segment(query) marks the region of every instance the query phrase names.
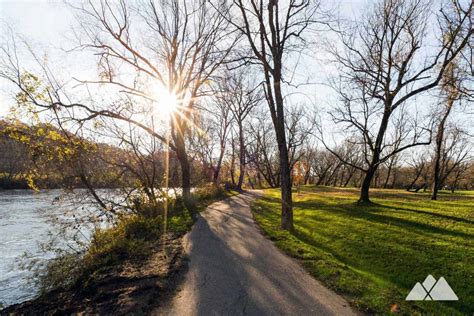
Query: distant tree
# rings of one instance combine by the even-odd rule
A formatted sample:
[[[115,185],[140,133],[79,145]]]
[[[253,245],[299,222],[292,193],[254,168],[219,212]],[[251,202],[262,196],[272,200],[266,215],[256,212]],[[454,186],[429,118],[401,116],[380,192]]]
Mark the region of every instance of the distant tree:
[[[254,77],[239,69],[232,72],[227,72],[226,74],[218,84],[219,88],[215,95],[218,102],[227,107],[232,115],[233,121],[237,129],[239,149],[239,176],[236,188],[242,191],[242,187],[246,170],[245,171],[246,161],[246,144],[244,126],[247,118],[253,109],[262,101],[263,97],[262,93],[256,82]]]
[[[312,133],[315,128],[317,120],[311,115],[306,104],[299,104],[288,109],[285,121],[285,127],[287,136],[290,170],[292,171],[296,163],[300,162],[305,153],[305,149],[307,149],[307,145],[311,142]]]
[[[449,176],[454,172],[458,173],[458,177],[462,177],[462,171],[467,169],[464,168],[466,162],[470,161],[472,158],[472,145],[467,134],[461,129],[455,126],[451,126],[443,133],[444,137],[441,144],[441,149],[439,156],[439,170],[437,184],[437,188],[438,190],[444,186]],[[433,183],[436,180],[432,179]]]
[[[406,187],[406,190],[409,191],[413,188],[422,175],[423,172],[427,173],[426,172],[427,167],[428,169],[428,161],[426,157],[426,152],[421,152],[423,153],[414,153],[410,155],[410,159],[407,164],[411,167],[412,174],[413,172],[413,177],[412,179]]]
[[[433,172],[432,177],[433,179],[431,191],[431,200],[437,200],[437,194],[440,187],[441,159],[445,137],[444,133],[451,113],[453,112],[453,108],[456,103],[461,103],[465,101],[468,103],[474,101],[472,88],[468,88],[472,85],[472,78],[474,74],[472,70],[472,57],[470,61],[461,54],[458,58],[447,66],[442,78],[440,86],[440,92],[442,100],[437,115],[437,122],[435,137],[435,152],[433,160]],[[453,33],[452,24],[447,24],[445,32],[447,39]],[[462,13],[461,8],[455,7],[450,16],[458,16]],[[471,53],[472,55],[472,46]]]
[[[9,136],[9,132],[11,124],[6,121],[0,121],[0,178],[3,182],[4,188],[13,184],[14,180],[21,176],[27,171],[29,166],[28,159],[28,154],[24,145],[16,141]]]
[[[233,119],[231,113],[229,106],[225,102],[221,102],[220,98],[221,98],[219,91],[219,83],[216,83],[216,87],[212,97],[213,106],[210,107],[210,114],[214,123],[213,123],[215,130],[215,134],[218,140],[219,154],[213,169],[213,183],[218,183],[219,182],[221,170],[225,154],[227,142],[228,142],[230,132]]]
[[[251,163],[260,175],[270,187],[275,188],[280,186],[279,165],[278,150],[277,145],[273,142],[274,137],[273,132],[274,134],[273,126],[265,112],[261,109],[256,111],[249,126],[249,135],[251,139],[247,147],[249,155],[249,163]]]

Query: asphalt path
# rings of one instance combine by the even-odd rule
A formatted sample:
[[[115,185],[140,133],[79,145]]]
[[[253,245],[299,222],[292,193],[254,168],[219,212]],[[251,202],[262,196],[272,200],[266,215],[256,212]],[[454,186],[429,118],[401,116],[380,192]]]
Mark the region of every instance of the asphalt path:
[[[255,223],[250,210],[250,204],[258,195],[259,191],[247,192],[210,205],[204,212],[189,234],[185,238],[185,248],[189,261],[189,265],[182,282],[168,305],[163,307],[158,313],[164,315],[354,315],[353,311],[342,297],[329,290],[313,278],[293,259],[289,257],[276,248],[271,241],[262,235],[261,231]]]

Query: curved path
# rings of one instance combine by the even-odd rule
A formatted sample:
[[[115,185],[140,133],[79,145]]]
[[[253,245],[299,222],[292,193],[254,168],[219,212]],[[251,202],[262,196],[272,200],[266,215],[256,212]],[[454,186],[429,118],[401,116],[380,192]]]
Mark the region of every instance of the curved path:
[[[354,314],[346,301],[323,286],[309,275],[299,264],[276,248],[271,241],[262,236],[252,217],[249,205],[258,193],[252,192],[232,197],[210,205],[185,239],[185,248],[190,261],[183,283],[179,286],[175,297],[158,313],[165,315],[350,315]]]

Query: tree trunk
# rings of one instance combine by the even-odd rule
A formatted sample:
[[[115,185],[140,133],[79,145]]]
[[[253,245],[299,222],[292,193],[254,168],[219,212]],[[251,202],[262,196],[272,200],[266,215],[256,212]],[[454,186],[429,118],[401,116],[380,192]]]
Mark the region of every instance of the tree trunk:
[[[393,171],[392,182],[390,186],[391,189],[394,189],[396,185],[396,183],[398,179],[398,168],[394,168]]]
[[[367,172],[362,183],[360,195],[359,202],[370,202],[369,196],[369,192],[370,186],[376,170],[376,168],[372,167],[367,171]]]
[[[346,181],[344,182],[343,187],[347,187],[347,186],[352,178],[354,174],[355,170],[351,169],[349,172],[349,175]]]
[[[293,219],[291,174],[285,130],[284,111],[284,103],[281,90],[281,74],[280,72],[281,68],[278,62],[276,64],[275,71],[273,85],[275,90],[276,112],[277,116],[274,122],[279,151],[280,173],[280,180],[282,204],[281,224],[281,228],[286,230],[293,231]]]
[[[420,166],[419,171],[418,169],[414,179],[413,180],[408,186],[406,189],[408,191],[410,191],[413,187],[419,178],[421,174],[422,173],[424,168],[424,164]]]
[[[323,173],[318,175],[318,181],[316,182],[316,186],[317,186],[321,185],[326,178],[326,175],[329,169],[329,167],[325,169]]]
[[[387,174],[383,185],[383,188],[388,188],[388,185],[390,177],[392,171],[393,159],[391,159],[387,170]]]
[[[384,136],[387,129],[388,125],[389,118],[391,114],[390,110],[391,106],[390,104],[386,104],[384,114],[382,118],[374,148],[373,152],[373,156],[361,186],[361,190],[360,195],[359,202],[367,203],[370,202],[369,195],[370,185],[379,165],[380,159],[381,149]]]
[[[434,161],[433,176],[433,182],[432,187],[431,200],[437,200],[437,196],[440,185],[440,172],[441,168],[440,164],[442,147],[443,143],[445,127],[445,124],[451,110],[452,106],[454,102],[451,98],[450,100],[449,98],[445,114],[443,116],[438,126],[436,137],[436,145]]]
[[[293,218],[292,199],[292,195],[291,188],[292,190],[291,179],[291,171],[288,163],[283,163],[288,160],[288,152],[285,144],[280,151],[280,179],[281,189],[282,205],[282,209],[281,228],[288,230],[293,230]]]
[[[175,130],[172,136],[175,144],[176,150],[176,155],[178,160],[180,164],[181,172],[181,185],[183,201],[185,206],[189,212],[192,217],[195,218],[195,211],[191,193],[191,179],[190,166],[186,151],[186,146],[184,136],[184,127],[182,123],[178,121],[175,126]]]
[[[244,138],[244,134],[243,127],[241,121],[239,121],[239,162],[240,166],[239,167],[240,172],[237,186],[237,190],[241,191],[244,179],[245,173],[245,155]]]
[[[262,181],[261,177],[262,177],[260,172],[259,171],[258,169],[256,175],[257,180],[257,184],[259,188],[262,188]]]
[[[217,162],[216,167],[214,171],[213,180],[214,183],[217,184],[219,179],[219,175],[225,151],[225,143],[221,143],[221,147],[219,157]]]
[[[231,162],[230,171],[231,181],[234,188],[235,186],[235,150],[234,139],[232,139],[231,144],[232,151],[231,156]]]

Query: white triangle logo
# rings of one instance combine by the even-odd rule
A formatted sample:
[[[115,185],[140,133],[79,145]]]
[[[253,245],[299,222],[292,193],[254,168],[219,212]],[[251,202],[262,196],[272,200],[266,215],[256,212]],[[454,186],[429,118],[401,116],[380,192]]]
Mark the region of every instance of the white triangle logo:
[[[455,301],[459,300],[457,296],[444,277],[439,277],[441,278],[437,281],[432,275],[428,275],[422,284],[417,282],[405,299],[408,301],[418,301],[422,300],[435,301]]]
[[[406,298],[407,301],[413,301],[420,300],[424,300],[427,295],[427,292],[419,282],[417,282]]]
[[[455,301],[459,300],[457,296],[445,279],[444,277],[441,277],[430,292],[429,293],[433,300],[444,301]]]

